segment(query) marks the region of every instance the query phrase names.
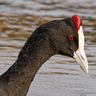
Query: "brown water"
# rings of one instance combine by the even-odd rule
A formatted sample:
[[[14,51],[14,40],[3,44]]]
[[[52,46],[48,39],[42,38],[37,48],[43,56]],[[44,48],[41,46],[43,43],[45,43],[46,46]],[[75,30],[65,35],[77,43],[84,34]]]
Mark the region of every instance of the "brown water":
[[[41,67],[36,76],[31,86],[27,95],[28,96],[96,96],[96,0],[0,0],[0,74],[1,74],[9,68],[15,61],[17,57],[20,50],[27,39],[34,30],[40,25],[44,23],[55,19],[59,19],[72,16],[72,15],[77,14],[81,16],[83,20],[84,33],[85,35],[86,41],[85,48],[89,63],[89,73],[90,74],[86,75],[75,61],[71,58],[59,55],[56,55],[52,57]]]

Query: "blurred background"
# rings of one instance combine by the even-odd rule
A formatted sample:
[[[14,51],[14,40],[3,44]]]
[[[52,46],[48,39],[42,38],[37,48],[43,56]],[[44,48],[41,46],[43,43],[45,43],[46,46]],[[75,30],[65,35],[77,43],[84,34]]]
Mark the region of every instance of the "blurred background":
[[[32,32],[40,25],[55,19],[57,20],[72,16],[72,15],[76,14],[80,15],[83,21],[83,26],[85,37],[86,44],[85,45],[85,49],[89,63],[89,73],[90,74],[86,75],[75,61],[71,58],[65,56],[57,55],[54,56],[49,59],[40,69],[35,77],[35,78],[31,86],[27,95],[28,96],[96,96],[96,0],[0,0],[0,74],[1,74],[9,68],[15,61],[17,57],[20,50]]]

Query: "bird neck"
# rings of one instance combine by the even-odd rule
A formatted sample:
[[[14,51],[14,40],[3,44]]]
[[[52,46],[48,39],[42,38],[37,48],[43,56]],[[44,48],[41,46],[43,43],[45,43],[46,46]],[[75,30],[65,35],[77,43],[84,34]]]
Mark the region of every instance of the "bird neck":
[[[47,40],[43,39],[44,40],[35,40],[35,41],[32,39],[34,38],[29,38],[29,39],[25,45],[22,49],[20,53],[16,62],[2,75],[1,74],[0,80],[1,88],[5,90],[9,95],[7,96],[26,96],[28,90],[30,85],[33,80],[35,75],[38,70],[42,65],[45,61],[47,61],[53,54],[54,56],[54,52],[51,48],[50,45]],[[33,44],[33,40],[34,42]]]

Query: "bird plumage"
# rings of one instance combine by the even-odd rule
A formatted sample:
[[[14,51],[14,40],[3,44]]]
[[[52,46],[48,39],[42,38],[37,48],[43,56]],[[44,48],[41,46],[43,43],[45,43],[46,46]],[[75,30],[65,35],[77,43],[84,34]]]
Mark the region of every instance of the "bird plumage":
[[[45,61],[46,61],[52,56],[55,54],[67,55],[68,56],[73,58],[74,54],[74,50],[75,52],[78,48],[78,37],[76,28],[74,23],[71,17],[69,18],[68,18],[60,20],[55,20],[42,25],[35,30],[31,36],[30,36],[25,44],[21,50],[16,61],[5,73],[0,76],[0,96],[26,96],[28,90],[30,85],[33,80],[35,75],[38,70],[42,65]],[[68,36],[73,36],[73,40],[69,40]]]

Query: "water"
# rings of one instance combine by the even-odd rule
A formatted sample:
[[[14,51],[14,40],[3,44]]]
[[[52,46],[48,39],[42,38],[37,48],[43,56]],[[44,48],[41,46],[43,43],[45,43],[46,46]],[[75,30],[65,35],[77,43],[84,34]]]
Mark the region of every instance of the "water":
[[[85,37],[86,42],[85,47],[86,52],[89,63],[89,73],[90,74],[86,75],[75,61],[71,58],[65,56],[57,55],[54,56],[49,59],[40,69],[35,77],[35,78],[31,85],[28,93],[27,96],[96,96],[96,30],[96,0],[46,0],[0,0],[0,74],[1,74],[7,70],[15,61],[17,57],[20,50],[31,33],[40,25],[46,22],[56,19],[61,19],[63,18],[73,16],[71,15],[77,14],[81,16],[83,21],[83,25]]]

